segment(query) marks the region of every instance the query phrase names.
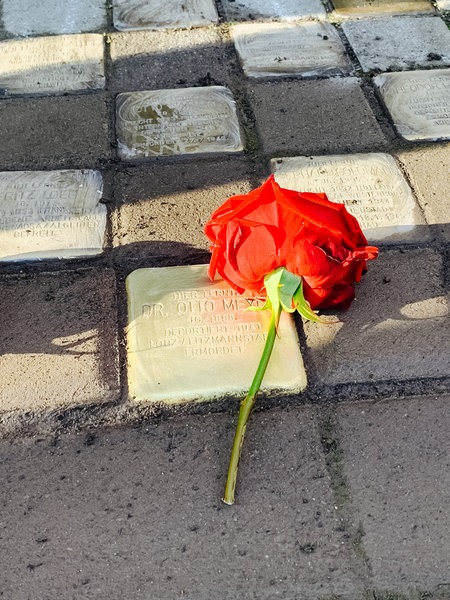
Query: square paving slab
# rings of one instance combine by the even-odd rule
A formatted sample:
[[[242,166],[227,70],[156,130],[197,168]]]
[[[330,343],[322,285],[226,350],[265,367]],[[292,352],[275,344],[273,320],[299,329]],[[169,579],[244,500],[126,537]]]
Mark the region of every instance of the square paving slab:
[[[417,145],[410,149],[401,152],[397,155],[407,175],[412,184],[427,221],[431,225],[430,229],[436,235],[450,242],[450,204],[448,200],[448,191],[450,184],[450,143],[445,144],[433,144],[422,147]]]
[[[450,0],[437,0],[437,2],[436,3],[438,8],[445,11],[450,11]]]
[[[112,157],[112,151],[109,132],[109,99],[105,93],[99,92],[93,94],[74,94],[34,97],[17,97],[1,100],[0,140],[8,140],[8,144],[0,144],[0,162],[4,169],[23,170],[72,168],[74,164],[95,167],[102,165],[104,160]]]
[[[106,207],[100,203],[103,185],[101,174],[95,171],[40,171],[36,172],[0,172],[0,261],[47,259],[52,258],[66,258],[95,255],[102,252],[106,226]]]
[[[138,269],[127,277],[128,313],[127,341],[129,390],[131,398],[137,401],[150,401],[171,404],[186,401],[203,401],[230,396],[244,396],[251,383],[265,343],[270,315],[268,311],[247,311],[250,305],[261,305],[261,300],[243,298],[222,281],[209,282],[206,265],[194,266]],[[263,384],[264,391],[298,392],[306,387],[306,376],[294,324],[289,315],[284,314],[280,323],[278,337]]]
[[[317,19],[326,17],[325,10],[320,0],[238,0],[222,0],[222,4],[224,9],[226,18],[230,21],[251,20],[264,20],[268,19],[283,20],[291,20],[309,18],[313,18]]]
[[[350,64],[346,56],[344,47],[334,27],[330,24],[315,22],[305,22],[300,24],[274,23],[252,24],[242,24],[234,26],[231,31],[233,40],[242,62],[244,71],[249,77],[261,77],[294,75],[313,76],[346,72],[350,71]]]
[[[449,467],[450,444],[448,432],[450,427],[449,395],[381,401],[374,399],[371,403],[341,405],[337,410],[343,451],[342,463],[350,489],[353,513],[353,526],[362,532],[361,543],[368,559],[372,586],[384,590],[395,590],[399,595],[381,594],[378,598],[403,598],[447,600],[450,596],[449,573],[450,539],[450,474]],[[432,594],[413,593],[413,590],[433,590]]]
[[[2,0],[0,7],[2,13],[3,27],[8,33],[19,36],[30,36],[48,34],[69,34],[98,30],[106,27],[106,8],[104,0],[70,0],[70,2],[64,2],[60,0],[42,0],[38,2],[34,0]]]
[[[0,95],[7,96],[22,94],[46,94],[95,89],[101,89],[105,86],[104,69],[104,43],[102,35],[94,34],[83,34],[33,38],[22,40],[8,40],[0,43]]]
[[[413,17],[405,16],[396,18],[370,19],[346,22],[342,25],[343,31],[351,44],[364,71],[378,70],[382,71],[395,70],[410,70],[417,67],[433,67],[446,66],[450,64],[450,32],[442,19],[435,17]]]
[[[285,80],[267,81],[253,80],[248,82],[247,91],[256,119],[256,126],[264,152],[272,156],[299,155],[314,155],[363,151],[374,147],[379,148],[386,145],[386,141],[373,112],[362,91],[359,79],[355,77],[334,77],[327,79]]]
[[[152,29],[205,26],[218,21],[217,11],[213,0],[155,0],[151,1],[133,0],[114,0],[113,7],[113,13],[114,27],[119,30]]]
[[[230,43],[223,44],[218,28],[212,27],[205,28],[151,31],[147,30],[119,32],[111,32],[109,46],[112,66],[107,89],[119,92],[134,90],[172,89],[181,86],[192,87],[219,82],[223,85],[228,85],[230,81],[230,72],[236,62],[234,47]]]
[[[182,88],[178,89],[123,93],[117,96],[117,131],[119,155],[122,159],[129,160],[145,157],[212,152],[235,152],[243,149],[234,100],[229,89],[218,86],[200,88]]]
[[[253,164],[243,156],[229,155],[213,161],[191,161],[180,167],[179,161],[156,161],[118,172],[114,180],[114,197],[119,204],[117,212],[113,214],[113,244],[116,249],[114,256],[124,256],[139,260],[135,267],[151,267],[173,265],[187,265],[204,261],[210,244],[203,232],[204,225],[210,218],[212,213],[225,199],[238,194],[246,194],[254,187],[251,183],[256,175]]]
[[[348,311],[339,314],[341,322],[329,325],[305,322],[306,341],[319,383],[332,385],[384,381],[410,380],[433,377],[439,378],[450,376],[450,296],[442,281],[443,260],[441,254],[429,249],[411,249],[404,251],[384,250],[375,261],[370,261],[367,272],[356,287],[356,298]]]
[[[357,218],[367,238],[376,243],[384,242],[415,241],[427,239],[428,235],[423,218],[413,196],[412,192],[394,159],[387,153],[307,157],[291,157],[271,160],[271,165],[277,182],[283,187],[305,192],[325,192],[331,201],[345,204],[349,212]]]
[[[2,317],[2,333],[0,341],[0,411],[11,411],[30,412],[44,410],[56,410],[66,406],[77,406],[116,401],[119,393],[115,279],[113,271],[95,269],[35,274],[30,277],[0,279],[0,313]]]
[[[394,14],[432,12],[433,8],[428,0],[331,0],[337,15],[345,17],[364,16],[372,16],[375,14]]]
[[[440,70],[419,71],[404,73],[385,73],[374,78],[375,83],[391,116],[393,122],[399,134],[404,138],[412,141],[450,139],[450,70]]]

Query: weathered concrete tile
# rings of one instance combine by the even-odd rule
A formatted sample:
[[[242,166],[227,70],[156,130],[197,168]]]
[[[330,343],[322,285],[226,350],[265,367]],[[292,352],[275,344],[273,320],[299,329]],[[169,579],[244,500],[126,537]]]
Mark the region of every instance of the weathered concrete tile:
[[[226,18],[230,21],[253,20],[259,21],[268,19],[281,20],[293,20],[311,18],[318,19],[325,18],[326,14],[324,7],[319,0],[242,0],[238,2],[234,0],[222,0],[222,4],[225,12]]]
[[[116,98],[116,123],[119,157],[125,160],[130,160],[148,157],[215,152],[237,152],[243,149],[234,100],[229,89],[218,86],[212,86],[204,88],[181,88],[177,89],[122,93]]]
[[[57,444],[37,439],[0,444],[0,501],[2,505],[2,537],[12,541],[2,567],[2,592],[18,600],[26,600],[31,588],[36,598],[47,597],[50,583],[53,596],[63,598],[69,587],[79,596],[98,597],[98,590],[113,589],[118,597],[142,600],[146,598],[165,599],[177,597],[190,600],[233,599],[312,599],[338,597],[347,600],[363,598],[362,582],[355,570],[347,537],[334,503],[313,409],[306,407],[252,414],[241,465],[236,504],[230,510],[220,502],[234,425],[229,415],[203,415],[145,424],[141,429],[113,428],[94,437],[62,435]],[[148,576],[149,556],[159,564]],[[42,568],[25,568],[43,562]],[[47,542],[36,543],[44,535]]]
[[[106,97],[102,92],[90,95],[49,97],[43,98],[18,98],[0,101],[0,139],[8,140],[8,144],[0,144],[0,163],[3,168],[21,169],[58,168],[66,166],[94,167],[99,165],[99,161],[109,157],[111,153],[108,128],[109,115]]]
[[[342,28],[352,47],[364,71],[378,70],[382,71],[401,70],[411,70],[418,67],[444,67],[450,65],[450,32],[442,19],[435,17],[418,17],[403,16],[396,18],[370,19],[347,22],[343,23]]]
[[[43,0],[37,3],[33,0],[2,0],[2,17],[4,29],[10,34],[18,36],[33,36],[47,34],[68,34],[99,30],[106,26],[106,8],[104,0],[72,0],[68,3],[57,0]]]
[[[331,0],[334,7],[336,15],[342,17],[373,16],[376,14],[392,14],[415,13],[429,13],[434,10],[428,0],[336,0]]]
[[[114,182],[115,198],[118,206],[113,235],[113,243],[116,248],[116,253],[138,262],[138,266],[158,266],[168,259],[173,264],[189,264],[207,261],[209,243],[202,230],[214,210],[230,196],[247,193],[256,185],[251,183],[255,176],[252,165],[243,157],[226,156],[226,160],[207,162],[195,161],[188,165],[172,164],[150,164],[131,170],[125,170],[117,175]]]
[[[450,70],[419,71],[404,73],[385,73],[374,78],[375,83],[379,90],[399,134],[407,140],[433,140],[450,138],[450,115],[448,109],[450,102]]]
[[[409,380],[418,378],[450,376],[450,297],[441,280],[442,260],[440,255],[429,249],[403,251],[383,251],[375,261],[371,261],[368,272],[357,286],[356,299],[348,311],[340,315],[342,322],[331,325],[305,323],[307,342],[319,381],[326,384],[399,380]]]
[[[439,9],[445,11],[450,11],[450,0],[437,0],[436,4]]]
[[[428,223],[432,225],[432,229],[446,240],[450,242],[450,207],[446,195],[450,185],[450,175],[449,171],[450,157],[450,144],[428,146],[424,148],[418,148],[398,153],[398,157],[413,185],[419,201]]]
[[[231,30],[231,35],[240,58],[246,75],[252,77],[301,76],[336,75],[350,72],[351,67],[343,45],[334,27],[328,23],[312,22],[304,22],[295,24],[283,23],[241,24],[233,26]]]
[[[344,203],[351,214],[357,218],[367,238],[374,243],[414,242],[428,240],[430,235],[412,192],[395,160],[389,154],[374,153],[333,156],[299,157],[273,159],[271,163],[277,182],[283,187],[305,192],[325,192],[331,201]]]
[[[448,557],[450,553],[450,523],[448,507],[450,500],[450,476],[448,467],[450,418],[448,408],[450,396],[440,396],[343,406],[337,408],[343,448],[343,463],[346,477],[350,486],[355,529],[359,528],[362,545],[370,567],[372,586],[382,590],[394,590],[403,596],[419,598],[412,590],[436,591],[436,598],[446,598],[448,591]]]
[[[0,172],[0,261],[23,260],[32,260],[44,258],[67,258],[94,255],[102,252],[106,226],[106,207],[98,202],[102,196],[103,183],[101,173],[93,171],[73,171]]]
[[[0,96],[5,96],[35,94],[48,94],[75,91],[102,89],[105,85],[104,70],[104,49],[103,36],[98,34],[82,34],[33,38],[22,40],[11,40],[0,42]]]
[[[264,153],[280,155],[285,152],[301,154],[327,154],[333,152],[363,151],[370,148],[386,146],[386,141],[378,124],[363,94],[357,79],[349,77],[322,81],[305,81],[253,83],[248,86],[248,93],[255,116],[257,129],[262,142]]]
[[[262,306],[263,300],[242,297],[221,280],[211,282],[208,278],[206,265],[139,269],[132,272],[127,278],[128,314],[127,342],[128,382],[130,398],[137,402],[158,402],[166,404],[178,404],[188,401],[203,402],[230,396],[244,397],[250,386],[260,360],[267,337],[268,315],[265,311],[247,311],[248,306]],[[293,318],[286,313],[280,320],[277,340],[262,385],[262,391],[274,393],[298,393],[306,387],[306,377]]]
[[[140,0],[114,0],[113,7],[113,18],[115,28],[119,30],[150,29],[171,28],[205,26],[218,21],[217,11],[213,0],[176,0],[169,2],[162,0],[156,0],[151,3]]]
[[[110,271],[88,270],[42,274],[29,279],[8,278],[0,280],[0,301],[3,323],[0,344],[0,373],[2,384],[0,395],[0,411],[29,411],[54,410],[64,407],[111,401],[118,396],[118,375],[116,319],[114,274]]]
[[[230,80],[229,70],[232,63],[238,62],[233,49],[223,43],[216,28],[198,28],[190,30],[132,31],[122,33],[116,32],[110,34],[110,49],[112,64],[112,74],[107,87],[121,91],[159,89],[169,89],[181,86],[228,85]]]

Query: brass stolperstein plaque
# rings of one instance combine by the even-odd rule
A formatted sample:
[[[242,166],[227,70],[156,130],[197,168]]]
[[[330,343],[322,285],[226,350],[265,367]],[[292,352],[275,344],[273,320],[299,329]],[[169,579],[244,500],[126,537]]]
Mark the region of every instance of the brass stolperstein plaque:
[[[243,297],[222,281],[212,282],[207,278],[207,265],[138,269],[127,277],[128,313],[127,344],[129,394],[132,399],[139,402],[160,402],[172,404],[188,401],[203,401],[232,396],[243,396],[250,385],[261,356],[267,334],[270,312],[245,310],[251,305],[261,303],[260,299]],[[274,393],[297,393],[306,387],[306,375],[293,319],[285,312],[280,322],[277,341],[262,386],[262,391]]]

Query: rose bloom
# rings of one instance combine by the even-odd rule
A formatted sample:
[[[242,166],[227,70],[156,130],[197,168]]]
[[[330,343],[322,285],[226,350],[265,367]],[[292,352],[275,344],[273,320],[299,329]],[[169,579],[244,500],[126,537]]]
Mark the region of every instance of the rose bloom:
[[[262,186],[245,195],[238,195],[230,198],[214,212],[205,227],[205,234],[211,241],[212,255],[208,274],[212,280],[216,272],[236,290],[240,293],[247,291],[265,296],[264,277],[278,267],[284,267],[292,273],[303,278],[303,288],[304,296],[313,309],[336,307],[344,309],[348,307],[354,298],[353,282],[359,282],[366,269],[366,261],[377,257],[378,249],[368,245],[356,218],[349,214],[343,204],[330,202],[324,194],[299,192],[282,188],[275,182],[273,174]]]

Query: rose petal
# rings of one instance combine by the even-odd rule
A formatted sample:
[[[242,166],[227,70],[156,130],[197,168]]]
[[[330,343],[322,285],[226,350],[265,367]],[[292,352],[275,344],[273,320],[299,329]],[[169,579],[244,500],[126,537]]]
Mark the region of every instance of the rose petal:
[[[325,194],[305,193],[281,188],[272,175],[262,186],[248,194],[233,196],[214,212],[210,220],[205,226],[205,233],[211,241],[212,256],[209,271],[210,278],[217,272],[233,287],[239,291],[249,290],[262,293],[265,275],[281,266],[304,279],[305,296],[313,308],[336,307],[347,307],[354,297],[353,283],[360,280],[366,269],[366,261],[377,257],[377,248],[368,245],[356,219],[348,213],[344,205],[330,202]]]

